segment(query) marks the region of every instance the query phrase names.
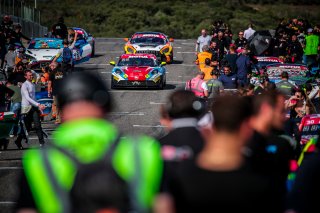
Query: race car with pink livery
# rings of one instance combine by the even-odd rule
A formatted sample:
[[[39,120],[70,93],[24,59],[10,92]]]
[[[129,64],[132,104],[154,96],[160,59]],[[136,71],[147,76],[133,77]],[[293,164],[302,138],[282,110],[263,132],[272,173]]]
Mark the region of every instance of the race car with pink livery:
[[[131,38],[125,38],[124,40],[127,42],[124,47],[124,50],[126,54],[144,53],[149,54],[154,54],[157,58],[158,61],[163,61],[167,63],[172,63],[173,61],[173,48],[172,43],[174,40],[166,35],[162,33],[158,32],[138,32],[134,34],[133,34]]]
[[[152,54],[124,54],[120,56],[118,63],[111,61],[110,64],[115,67],[112,69],[111,86],[112,89],[129,87],[132,88],[156,88],[163,89],[166,85],[166,70],[165,68],[166,62],[159,62],[156,56]]]

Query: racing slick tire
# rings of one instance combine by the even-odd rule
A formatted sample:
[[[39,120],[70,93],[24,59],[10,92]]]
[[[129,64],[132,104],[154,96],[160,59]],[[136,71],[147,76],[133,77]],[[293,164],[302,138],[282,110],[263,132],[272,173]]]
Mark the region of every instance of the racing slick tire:
[[[164,79],[166,78],[162,79],[160,86],[159,84],[159,89],[162,90],[166,87],[166,79]]]

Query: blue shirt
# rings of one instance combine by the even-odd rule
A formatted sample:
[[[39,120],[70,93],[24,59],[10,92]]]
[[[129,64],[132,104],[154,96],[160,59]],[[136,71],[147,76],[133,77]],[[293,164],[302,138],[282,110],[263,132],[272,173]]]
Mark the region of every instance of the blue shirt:
[[[222,83],[224,87],[224,89],[237,89],[237,78],[236,74],[224,75],[224,74],[220,76],[219,79]]]
[[[238,58],[236,62],[237,66],[237,75],[239,79],[243,79],[247,78],[247,74],[249,70],[250,66],[250,60],[248,56],[244,55],[241,54]]]

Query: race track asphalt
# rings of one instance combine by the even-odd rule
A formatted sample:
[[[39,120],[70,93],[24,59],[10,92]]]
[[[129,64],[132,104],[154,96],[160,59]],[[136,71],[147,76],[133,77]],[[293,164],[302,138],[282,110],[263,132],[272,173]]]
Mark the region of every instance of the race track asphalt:
[[[158,138],[165,134],[165,128],[159,124],[159,109],[161,104],[165,103],[167,96],[175,90],[184,87],[185,82],[195,76],[198,68],[194,65],[195,55],[195,40],[188,39],[184,40],[176,40],[173,42],[174,52],[174,63],[166,65],[167,75],[167,85],[164,90],[128,89],[124,89],[110,90],[114,103],[113,110],[108,117],[120,130],[125,135],[144,134]],[[0,152],[0,212],[9,212],[14,203],[17,192],[16,182],[21,170],[21,158],[24,152],[17,149],[11,138],[8,150]],[[119,56],[123,53],[124,40],[120,38],[96,38],[96,56],[89,61],[80,65],[76,66],[76,72],[87,71],[99,73],[102,79],[106,81],[109,89],[110,83],[112,66],[108,64],[111,61],[118,61]],[[43,128],[49,135],[48,143],[50,141],[51,135],[57,126],[50,120],[43,122]],[[35,132],[30,132],[30,142],[29,146],[24,145],[25,147],[33,148],[31,147],[39,148],[39,144]]]

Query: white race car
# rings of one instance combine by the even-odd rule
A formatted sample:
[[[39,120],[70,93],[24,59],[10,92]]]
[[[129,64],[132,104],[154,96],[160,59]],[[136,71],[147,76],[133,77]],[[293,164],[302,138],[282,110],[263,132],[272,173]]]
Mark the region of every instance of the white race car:
[[[30,68],[34,70],[41,70],[41,68],[46,66],[50,64],[50,63],[57,54],[59,50],[59,49],[63,48],[62,39],[52,38],[36,38],[32,40],[31,40],[26,51],[26,55],[27,57],[30,61]]]

